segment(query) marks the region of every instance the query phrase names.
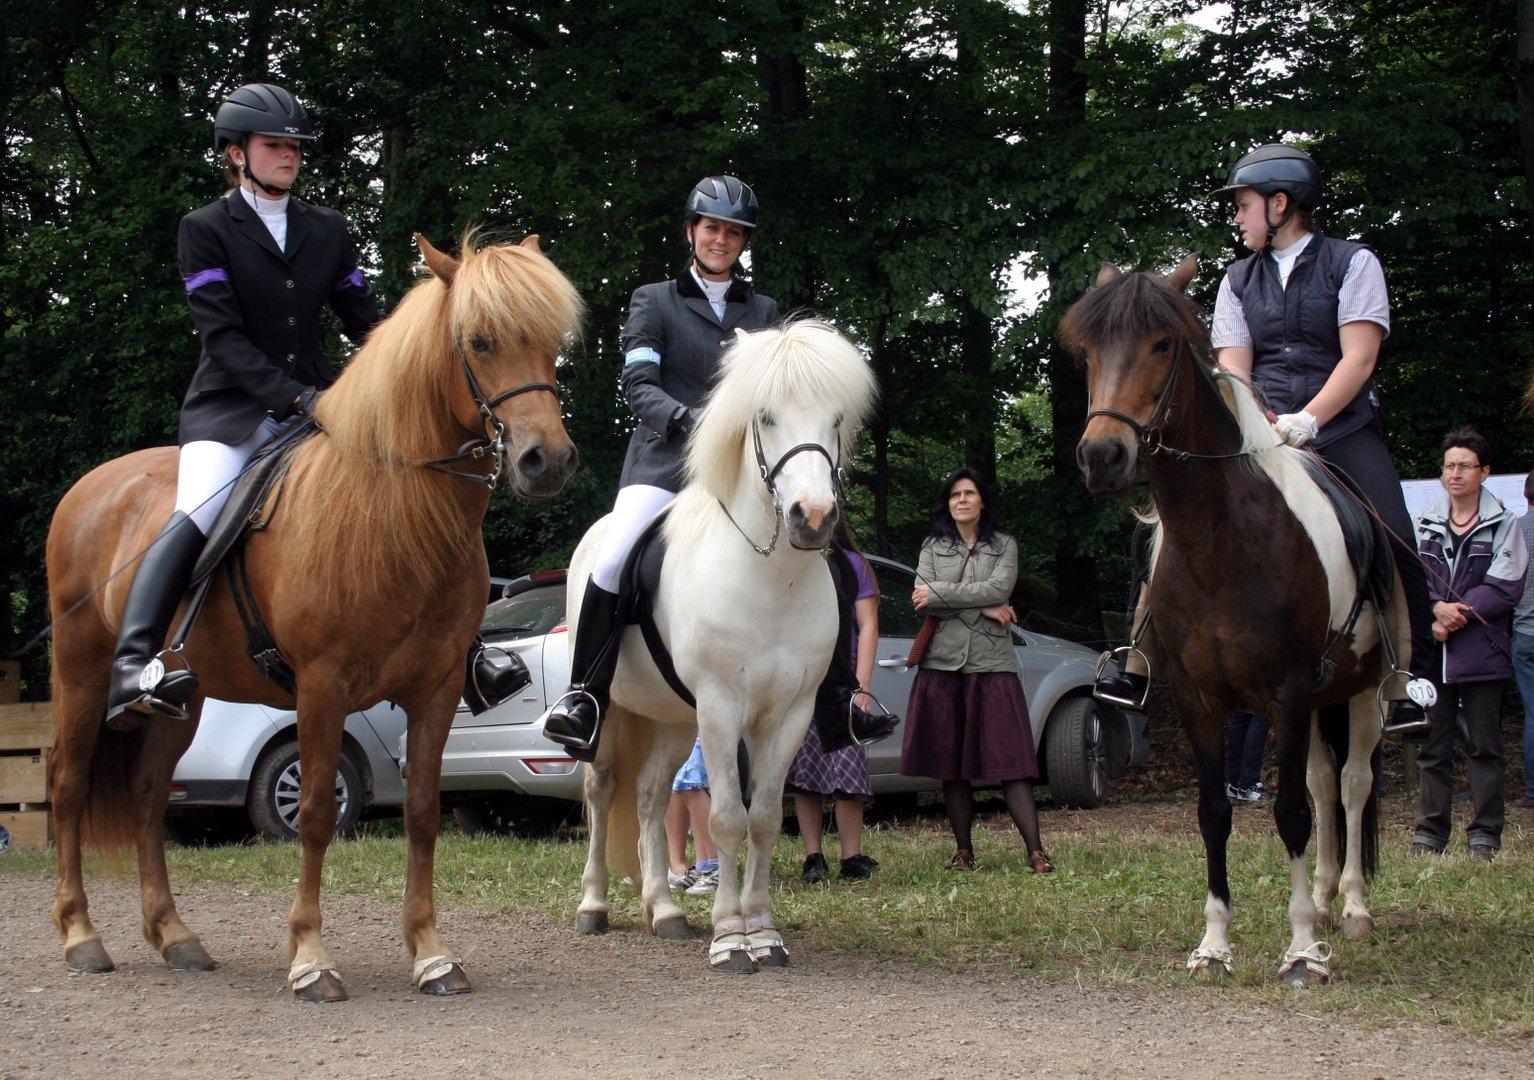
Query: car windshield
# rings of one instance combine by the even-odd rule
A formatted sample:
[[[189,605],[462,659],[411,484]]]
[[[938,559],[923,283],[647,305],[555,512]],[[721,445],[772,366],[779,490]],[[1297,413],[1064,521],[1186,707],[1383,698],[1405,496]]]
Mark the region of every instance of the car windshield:
[[[553,583],[530,589],[515,596],[495,602],[487,607],[480,632],[486,640],[506,641],[547,634],[564,622],[565,590],[563,583]]]

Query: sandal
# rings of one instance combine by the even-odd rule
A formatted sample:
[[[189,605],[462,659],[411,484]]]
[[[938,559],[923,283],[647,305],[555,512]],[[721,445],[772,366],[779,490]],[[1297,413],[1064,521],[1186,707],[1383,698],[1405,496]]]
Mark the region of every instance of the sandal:
[[[1049,874],[1054,872],[1055,868],[1046,855],[1042,850],[1036,850],[1029,853],[1028,860],[1030,866],[1035,874]]]
[[[958,849],[948,865],[948,870],[961,871],[972,871],[976,867],[973,852],[969,849]]]

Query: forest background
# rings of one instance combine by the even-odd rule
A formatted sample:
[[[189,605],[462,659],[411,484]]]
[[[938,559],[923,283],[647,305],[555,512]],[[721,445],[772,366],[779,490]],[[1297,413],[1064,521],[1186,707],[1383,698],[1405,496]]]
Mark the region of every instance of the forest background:
[[[1164,271],[1192,251],[1204,259],[1194,290],[1206,308],[1237,246],[1228,207],[1206,197],[1246,149],[1282,138],[1308,147],[1326,176],[1321,229],[1373,245],[1388,271],[1395,322],[1378,372],[1391,444],[1403,477],[1435,475],[1442,433],[1470,421],[1493,440],[1498,473],[1534,467],[1534,424],[1521,405],[1534,348],[1534,0],[1134,2],[1095,0],[524,0],[326,0],[308,3],[135,0],[2,0],[4,151],[0,172],[4,393],[0,395],[0,655],[12,656],[48,625],[42,551],[49,517],[62,491],[97,463],[140,447],[175,443],[176,412],[198,352],[175,263],[176,220],[221,193],[210,123],[221,97],[248,80],[284,83],[308,105],[319,139],[306,158],[301,196],[343,210],[363,245],[365,268],[389,306],[413,281],[415,230],[448,247],[471,225],[503,240],[534,232],[591,306],[583,336],[560,364],[567,420],[584,465],[560,497],[532,505],[497,495],[484,533],[493,574],[562,566],[583,530],[610,507],[632,420],[617,393],[621,328],[630,291],[682,268],[681,203],[699,176],[728,171],[753,184],[763,207],[750,258],[753,282],[785,309],[824,316],[865,348],[881,384],[881,406],[850,469],[851,517],[865,548],[914,561],[941,476],[966,461],[994,476],[1003,525],[1023,542],[1026,579],[1017,597],[1030,625],[1092,643],[1113,632],[1126,590],[1131,501],[1089,498],[1073,463],[1085,411],[1083,374],[1054,341],[1056,322],[1105,262]],[[23,653],[26,696],[47,697],[47,649],[35,643]]]

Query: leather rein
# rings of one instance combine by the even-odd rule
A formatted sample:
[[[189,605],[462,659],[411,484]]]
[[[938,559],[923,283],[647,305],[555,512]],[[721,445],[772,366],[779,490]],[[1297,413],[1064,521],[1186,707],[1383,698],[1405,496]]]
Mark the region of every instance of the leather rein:
[[[505,425],[494,413],[494,408],[510,398],[528,392],[547,391],[559,399],[561,394],[556,386],[545,382],[530,382],[503,392],[493,398],[488,398],[473,373],[460,338],[454,338],[464,377],[471,395],[478,408],[485,427],[486,436],[465,442],[455,454],[419,463],[424,467],[494,489],[504,468],[506,458]],[[488,457],[493,460],[490,473],[460,470],[451,466],[463,462],[479,462]]]
[[[758,554],[768,558],[775,552],[783,524],[783,511],[781,498],[775,487],[775,479],[789,460],[801,452],[817,452],[825,457],[832,470],[833,491],[839,504],[844,500],[844,472],[841,466],[820,443],[803,443],[790,448],[769,469],[763,450],[758,423],[753,421],[752,430],[755,455],[759,474],[772,500],[774,511],[774,531],[767,545],[757,545],[735,520],[722,500],[717,500],[725,515]],[[791,541],[791,545],[800,550],[820,550],[803,548]]]

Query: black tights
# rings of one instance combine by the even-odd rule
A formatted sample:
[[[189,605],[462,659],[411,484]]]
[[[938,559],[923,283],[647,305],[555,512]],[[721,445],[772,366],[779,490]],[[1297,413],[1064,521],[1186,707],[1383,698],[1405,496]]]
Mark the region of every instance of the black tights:
[[[1042,851],[1036,804],[1033,797],[1032,782],[1027,780],[1002,781],[1001,788],[1008,811],[1021,835],[1029,852]],[[972,851],[972,827],[974,816],[974,797],[972,784],[966,780],[945,781],[942,785],[945,807],[958,849]]]

